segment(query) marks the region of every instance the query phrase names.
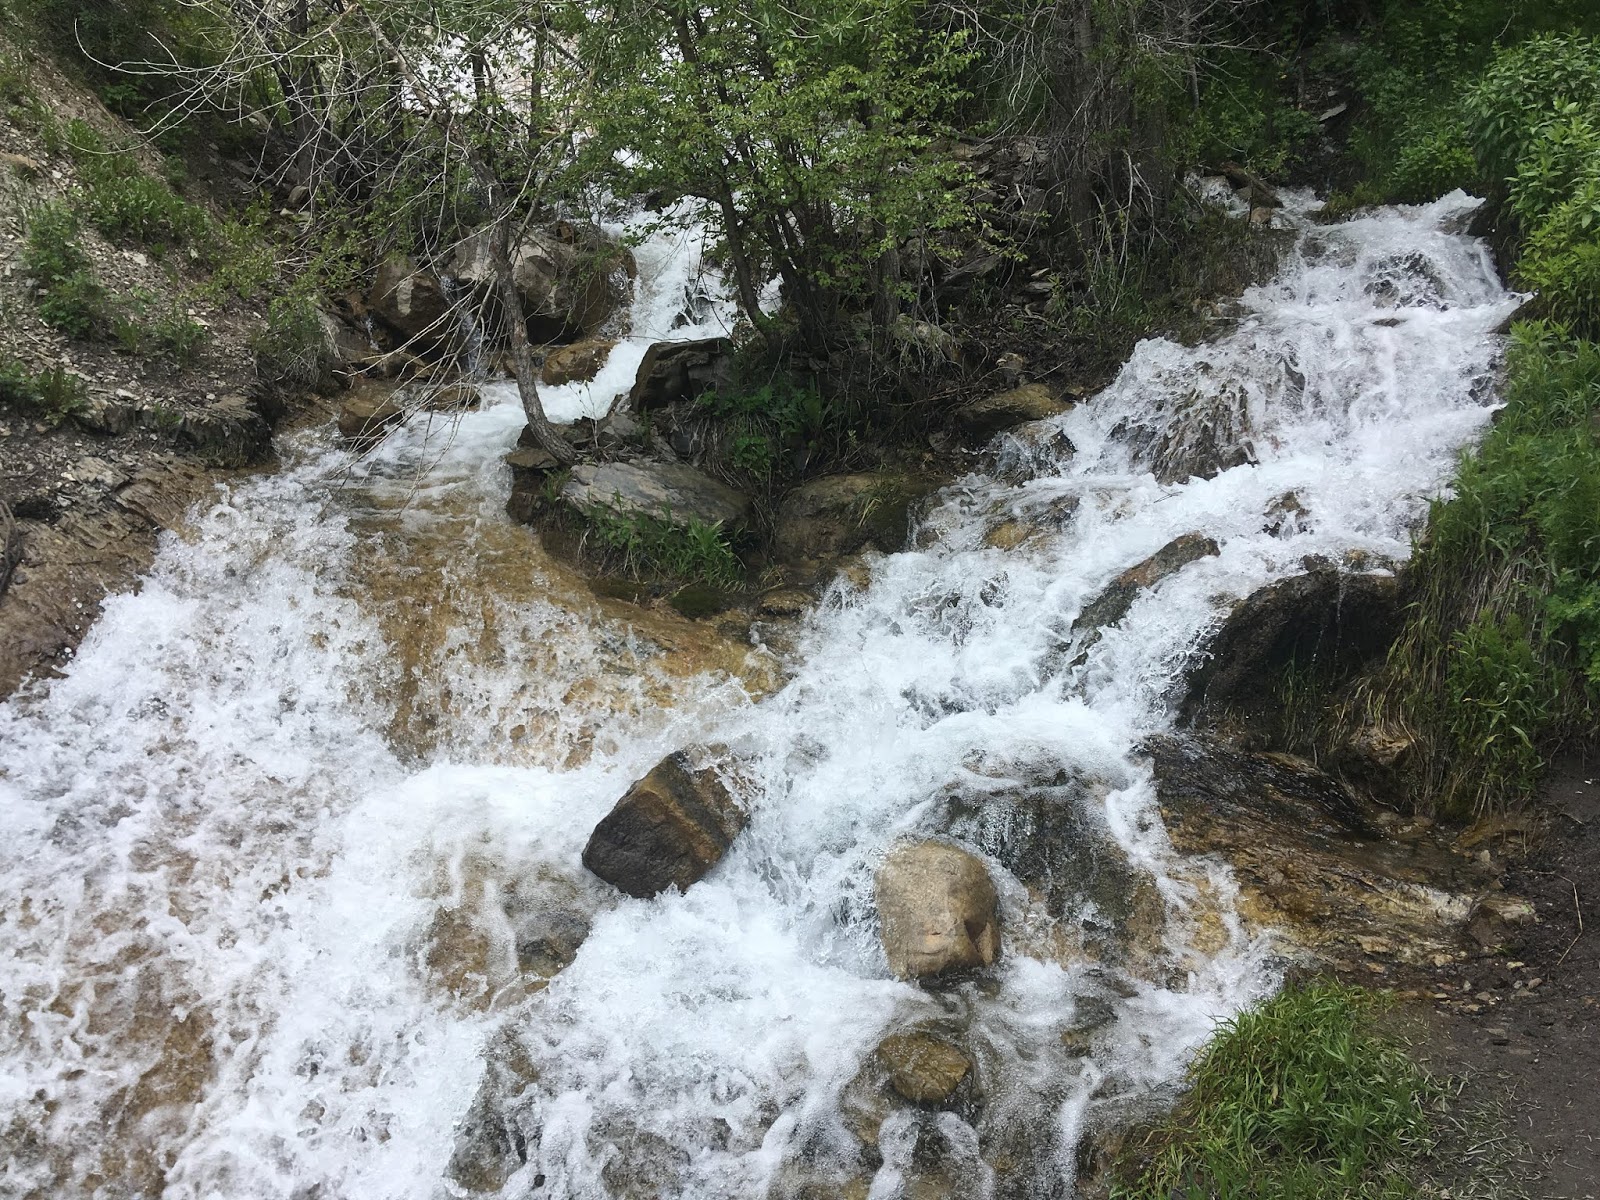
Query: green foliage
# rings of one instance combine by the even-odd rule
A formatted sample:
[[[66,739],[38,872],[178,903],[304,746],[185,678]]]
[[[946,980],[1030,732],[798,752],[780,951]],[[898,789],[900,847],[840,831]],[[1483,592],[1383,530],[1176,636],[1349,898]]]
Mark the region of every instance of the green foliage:
[[[142,290],[120,299],[111,322],[111,334],[125,352],[132,354],[166,353],[181,363],[190,363],[197,357],[206,335],[205,327],[190,317],[182,301],[175,301],[151,317],[149,313],[156,303],[156,297]]]
[[[635,576],[651,575],[684,582],[699,582],[718,589],[738,588],[743,579],[743,566],[725,539],[720,523],[707,523],[691,518],[682,526],[673,522],[669,511],[660,519],[642,515],[622,516],[598,508],[584,515],[592,538],[602,550],[620,559],[624,569]]]
[[[1183,135],[1189,155],[1197,162],[1213,165],[1232,160],[1265,177],[1279,177],[1302,162],[1320,130],[1315,114],[1300,110],[1279,95],[1274,60],[1264,55],[1247,56],[1241,53],[1213,65],[1214,72],[1188,122]]]
[[[130,151],[111,148],[95,127],[77,118],[68,122],[64,134],[82,186],[74,201],[80,214],[109,238],[153,247],[186,244],[209,233],[212,222],[206,210],[179,197],[168,184],[146,174]]]
[[[257,376],[269,386],[276,388],[294,388],[315,387],[321,380],[325,369],[326,339],[318,308],[309,294],[297,291],[275,298],[269,305],[266,325],[253,341]]]
[[[1396,1043],[1378,1033],[1371,1022],[1377,999],[1361,990],[1325,983],[1288,990],[1226,1022],[1189,1069],[1189,1093],[1175,1115],[1151,1136],[1154,1150],[1134,1179],[1122,1178],[1111,1191],[1118,1200],[1306,1200],[1405,1197],[1414,1194],[1407,1168],[1432,1146],[1427,1104],[1437,1089]]]
[[[754,386],[702,393],[696,407],[718,423],[724,441],[726,466],[747,476],[752,485],[767,485],[790,473],[785,468],[785,449],[809,445],[828,434],[849,433],[850,413],[824,396],[814,383],[802,382],[788,374],[779,373]]]
[[[1473,142],[1486,169],[1496,179],[1515,175],[1546,134],[1551,123],[1567,120],[1576,115],[1600,112],[1600,48],[1593,39],[1559,35],[1535,37],[1496,56],[1468,97],[1466,107]]]
[[[1552,746],[1593,723],[1600,674],[1600,453],[1592,423],[1600,398],[1600,347],[1546,322],[1519,325],[1507,363],[1507,406],[1479,450],[1463,460],[1453,498],[1435,505],[1413,571],[1418,598],[1389,657],[1373,714],[1417,731],[1423,755],[1417,801],[1452,815],[1479,813],[1525,800]]]
[[[910,0],[824,0],[798,8],[778,0],[715,0],[707,5],[630,3],[620,4],[614,21],[587,24],[582,54],[597,67],[596,136],[588,149],[596,165],[622,177],[620,188],[636,194],[656,190],[697,200],[697,213],[715,222],[726,242],[745,316],[758,330],[771,327],[757,300],[758,285],[772,272],[782,277],[786,304],[808,341],[827,341],[871,300],[875,319],[887,323],[899,301],[889,253],[911,234],[948,228],[965,220],[965,171],[934,143],[950,130],[947,113],[960,96],[958,77],[970,59],[963,35],[920,28]]]
[[[87,385],[83,379],[58,365],[37,374],[31,373],[18,361],[5,357],[0,363],[0,401],[34,413],[50,425],[57,425],[84,410],[87,396]]]
[[[72,337],[85,338],[104,332],[110,321],[108,292],[92,272],[90,261],[78,239],[80,229],[76,215],[59,202],[49,203],[32,212],[28,222],[28,234],[23,256],[23,266],[37,282],[36,304],[44,322]]]

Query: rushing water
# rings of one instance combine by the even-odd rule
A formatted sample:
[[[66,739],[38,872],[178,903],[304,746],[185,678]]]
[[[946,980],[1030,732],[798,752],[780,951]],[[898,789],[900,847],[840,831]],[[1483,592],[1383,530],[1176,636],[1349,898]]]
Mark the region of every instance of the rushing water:
[[[1386,210],[1329,228],[1303,227],[1276,280],[1245,295],[1230,329],[1205,346],[1146,341],[1107,392],[992,452],[993,470],[956,483],[923,518],[915,550],[875,559],[869,587],[835,586],[804,624],[780,691],[763,648],[727,646],[702,627],[600,604],[498,514],[520,415],[509,395],[445,433],[419,419],[360,465],[321,431],[291,439],[281,472],[223,490],[163,551],[139,593],[112,599],[66,675],[0,706],[0,1193],[29,1197],[434,1198],[472,1181],[472,1147],[500,1146],[506,1197],[1069,1195],[1082,1129],[1170,1085],[1214,1021],[1272,985],[1264,941],[1234,918],[1226,870],[1172,853],[1132,743],[1169,725],[1172,684],[1227,604],[1316,555],[1404,557],[1415,521],[1492,410],[1493,328],[1512,307],[1482,248],[1458,231],[1472,203],[1458,194],[1421,209]],[[934,993],[890,979],[872,918],[872,870],[899,837],[951,833],[992,851],[1006,796],[1048,779],[1072,779],[1085,837],[1115,847],[1143,918],[1108,922],[1105,894],[1053,904],[994,864],[1005,924],[1005,952],[991,976]],[[589,831],[628,784],[665,753],[689,742],[730,747],[752,818],[725,862],[686,894],[627,900],[586,875],[578,858]],[[958,1037],[976,1063],[972,1095],[955,1112],[924,1112],[865,1094],[863,1066],[883,1034],[922,1022]],[[657,239],[643,248],[633,333],[598,382],[550,397],[559,416],[598,411],[681,308],[694,248]],[[1071,623],[1113,576],[1193,530],[1221,547],[1158,585],[1082,656]],[[1199,438],[1240,463],[1206,480],[1161,484],[1150,468]],[[519,959],[518,946],[566,938],[582,948],[547,985]],[[1004,521],[1028,533],[1012,550],[985,542]],[[1303,509],[1291,526],[1266,515],[1290,491]],[[715,328],[712,305],[680,337]]]

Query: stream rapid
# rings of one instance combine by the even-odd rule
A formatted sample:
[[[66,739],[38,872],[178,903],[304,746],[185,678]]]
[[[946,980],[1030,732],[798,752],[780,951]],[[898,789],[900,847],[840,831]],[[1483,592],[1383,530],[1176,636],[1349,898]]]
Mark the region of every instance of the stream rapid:
[[[112,598],[67,671],[0,704],[0,1194],[23,1197],[423,1200],[488,1187],[507,1197],[1069,1197],[1085,1131],[1170,1096],[1187,1058],[1222,1018],[1275,986],[1270,932],[1242,925],[1225,865],[1172,851],[1136,741],[1171,726],[1178,681],[1233,602],[1318,556],[1393,563],[1495,406],[1496,327],[1514,307],[1482,245],[1462,232],[1475,202],[1461,195],[1314,226],[1304,197],[1279,218],[1294,236],[1274,279],[1247,292],[1209,342],[1143,341],[1110,387],[1059,418],[1003,437],[921,513],[910,550],[870,558],[870,583],[835,582],[781,649],[730,643],[705,625],[598,600],[502,512],[521,414],[512,389],[490,385],[484,409],[449,423],[424,413],[362,460],[320,428],[284,437],[280,470],[224,486],[171,535],[138,592]],[[900,839],[948,836],[987,856],[1026,819],[1023,795],[1070,803],[1082,839],[1116,858],[1112,881],[1042,894],[988,858],[1002,900],[1003,956],[984,976],[932,991],[890,977],[872,909],[873,870]],[[584,872],[579,855],[596,821],[660,757],[685,745],[726,747],[751,819],[723,863],[686,893],[629,900]],[[654,339],[718,333],[729,304],[691,237],[659,235],[642,245],[632,330],[595,382],[546,394],[557,420],[601,413]],[[963,1104],[938,1112],[884,1099],[867,1066],[885,1034],[934,1027],[959,1041],[975,1065]],[[1091,646],[1072,622],[1112,579],[1182,535],[1200,532],[1219,546],[1136,599]],[[1211,477],[1159,482],[1190,452],[1226,463]]]

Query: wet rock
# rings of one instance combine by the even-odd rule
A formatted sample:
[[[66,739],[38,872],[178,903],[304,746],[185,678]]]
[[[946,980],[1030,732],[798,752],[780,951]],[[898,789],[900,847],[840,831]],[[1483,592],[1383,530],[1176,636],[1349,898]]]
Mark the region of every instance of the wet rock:
[[[982,862],[968,852],[944,843],[928,841],[903,845],[890,853],[876,875],[875,893],[881,924],[881,937],[891,972],[899,978],[919,979],[992,965],[1000,953],[997,892]]]
[[[621,517],[643,516],[681,527],[693,520],[705,524],[729,527],[741,524],[751,505],[748,497],[685,464],[638,461],[581,465],[573,468],[560,498],[582,514],[600,510]]]
[[[1166,412],[1113,429],[1113,435],[1126,441],[1137,460],[1146,466],[1161,484],[1175,484],[1194,479],[1212,479],[1224,471],[1256,462],[1249,394],[1237,383],[1199,384],[1187,394],[1163,399]]]
[[[1224,162],[1219,169],[1230,185],[1247,203],[1251,208],[1282,208],[1282,201],[1274,189],[1249,170],[1234,162]]]
[[[547,482],[551,476],[560,471],[562,464],[550,453],[536,446],[520,446],[503,457],[511,472],[511,483],[506,506],[508,517],[522,523],[531,523],[549,501]]]
[[[499,1194],[514,1173],[526,1163],[530,1144],[537,1141],[538,1129],[530,1123],[532,1114],[517,1102],[539,1075],[530,1057],[511,1033],[505,1032],[493,1040],[485,1052],[485,1073],[471,1104],[458,1124],[456,1141],[447,1169],[448,1178],[460,1188],[475,1194]]]
[[[1432,966],[1461,954],[1468,915],[1491,882],[1488,869],[1425,839],[1403,842],[1381,836],[1357,795],[1312,764],[1290,755],[1246,752],[1210,739],[1183,739],[1164,735],[1145,739],[1140,748],[1151,762],[1161,811],[1174,846],[1184,854],[1218,853],[1232,866],[1241,888],[1241,911],[1253,921],[1283,929],[1291,939],[1336,965],[1364,963],[1376,957]]]
[[[341,435],[347,439],[358,442],[375,439],[387,428],[403,420],[407,414],[404,392],[389,385],[375,381],[363,381],[355,386],[345,398],[337,420],[337,426]]]
[[[437,276],[430,271],[419,269],[415,261],[403,255],[395,255],[385,260],[380,266],[368,297],[368,304],[372,313],[403,338],[431,342],[443,337],[453,325],[449,300]]]
[[[549,386],[560,386],[574,382],[585,382],[594,379],[616,345],[613,339],[594,338],[554,349],[546,358],[540,372],[540,382]]]
[[[1189,533],[1176,538],[1154,554],[1120,574],[1092,601],[1086,606],[1074,622],[1072,629],[1074,634],[1089,633],[1083,644],[1085,650],[1098,638],[1099,631],[1122,620],[1140,594],[1197,560],[1221,553],[1217,543],[1201,533]]]
[[[1538,918],[1534,907],[1528,900],[1502,892],[1490,892],[1477,902],[1467,923],[1467,933],[1482,948],[1493,949],[1505,945],[1518,930],[1537,922]]]
[[[1272,536],[1288,536],[1300,532],[1305,528],[1309,512],[1295,491],[1289,491],[1276,498],[1265,511],[1266,521],[1262,531]]]
[[[1047,915],[1070,925],[1078,940],[1073,956],[1087,948],[1100,959],[1122,959],[1154,950],[1164,927],[1165,907],[1150,872],[1132,865],[1106,822],[1104,804],[1107,784],[1060,771],[1030,779],[1027,768],[1006,767],[1005,775],[1027,781],[984,791],[973,788],[952,789],[943,799],[950,832],[996,859],[1042,901]]]
[[[659,1200],[663,1196],[681,1194],[681,1175],[690,1162],[689,1152],[651,1131],[625,1127],[608,1130],[607,1140],[615,1151],[600,1172],[610,1200]]]
[[[482,393],[476,385],[464,382],[452,382],[409,389],[421,408],[431,412],[448,413],[474,411],[482,406]]]
[[[772,589],[762,594],[757,601],[757,611],[760,615],[772,617],[796,617],[802,615],[811,609],[814,599],[811,593],[801,588],[780,587]]]
[[[1311,570],[1264,587],[1237,604],[1204,648],[1205,660],[1186,677],[1187,695],[1180,710],[1188,720],[1212,719],[1228,711],[1250,719],[1262,705],[1276,705],[1276,683],[1290,665],[1302,670],[1315,667],[1324,678],[1337,681],[1385,653],[1400,625],[1404,600],[1397,576],[1344,572],[1329,563],[1313,562]]]
[[[607,816],[597,825],[583,853],[583,864],[596,875],[630,895],[649,899],[672,886],[684,891],[719,862],[746,821],[745,814],[714,769],[695,767],[684,752],[678,752],[662,760],[643,778],[632,785]]]
[[[613,316],[626,298],[637,270],[631,253],[593,226],[559,223],[550,227],[527,230],[512,248],[510,255],[514,285],[522,302],[530,339],[539,344],[592,336]],[[460,244],[450,266],[456,283],[473,291],[491,312],[499,309],[489,253],[488,231],[480,231]]]
[[[877,1055],[888,1075],[889,1083],[897,1094],[915,1103],[939,1104],[948,1100],[967,1077],[972,1067],[970,1059],[960,1049],[931,1033],[920,1031],[889,1036],[878,1046]]]
[[[773,554],[779,561],[791,563],[854,553],[870,546],[889,553],[902,548],[908,533],[910,508],[920,491],[910,478],[896,474],[869,472],[821,477],[790,491],[779,505],[774,525]]]
[[[732,341],[726,338],[657,342],[648,348],[637,370],[634,383],[628,395],[628,408],[635,413],[641,413],[683,400],[693,399],[710,390],[725,389],[732,383]]]
[[[985,441],[1004,429],[1052,417],[1071,409],[1074,404],[1061,398],[1056,392],[1042,384],[1029,383],[966,405],[956,411],[955,420],[962,432],[973,441]]]
[[[323,338],[322,355],[332,364],[335,371],[347,377],[360,369],[362,365],[378,351],[365,331],[356,329],[334,316],[319,310],[318,316]]]

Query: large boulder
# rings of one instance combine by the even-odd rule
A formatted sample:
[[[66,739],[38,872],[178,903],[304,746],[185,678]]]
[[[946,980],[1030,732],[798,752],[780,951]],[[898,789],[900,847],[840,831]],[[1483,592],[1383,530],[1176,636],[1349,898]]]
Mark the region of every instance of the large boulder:
[[[621,518],[645,517],[684,527],[692,520],[705,524],[731,527],[742,523],[751,505],[746,496],[685,464],[639,461],[577,465],[561,490],[561,499],[583,514],[602,512]]]
[[[1356,794],[1308,761],[1290,755],[1244,751],[1211,739],[1185,739],[1161,735],[1145,739],[1140,748],[1150,761],[1163,819],[1174,847],[1183,854],[1219,854],[1231,865],[1241,888],[1241,909],[1251,921],[1279,928],[1294,942],[1337,965],[1386,959],[1439,966],[1460,956],[1467,946],[1466,928],[1477,901],[1492,888],[1490,868],[1453,853],[1422,824],[1385,834],[1385,815],[1368,809]]]
[[[576,382],[586,382],[594,379],[616,345],[615,339],[593,338],[555,349],[546,357],[540,372],[540,383],[554,387]]]
[[[910,505],[922,492],[909,477],[891,473],[869,472],[821,477],[810,481],[789,492],[779,505],[774,526],[773,553],[778,560],[791,563],[854,553],[870,546],[886,552],[899,551],[908,535]]]
[[[562,222],[549,227],[529,229],[522,234],[510,252],[514,285],[522,302],[530,339],[542,343],[594,336],[627,299],[637,269],[631,253],[595,227]],[[494,306],[497,301],[488,230],[482,230],[461,242],[449,268],[454,280]]]
[[[439,279],[433,272],[419,269],[415,261],[405,255],[393,255],[380,264],[368,298],[369,311],[402,338],[430,344],[444,339],[453,332],[454,322],[450,314],[451,304]]]
[[[656,342],[649,347],[640,363],[628,399],[628,407],[636,414],[683,400],[696,398],[708,391],[725,389],[732,384],[732,341],[726,338]]]
[[[711,768],[696,768],[683,751],[663,758],[646,776],[634,783],[594,830],[582,855],[583,864],[594,874],[632,896],[649,899],[672,887],[685,890],[719,863],[745,822],[745,814],[717,773]]]
[[[1055,416],[1071,409],[1074,405],[1043,384],[1028,383],[1008,391],[987,397],[961,407],[955,414],[956,423],[967,437],[975,441],[984,441],[1002,430]]]
[[[345,438],[358,444],[375,440],[389,427],[403,420],[407,414],[404,391],[390,384],[373,380],[361,380],[345,396],[337,420],[338,431]]]
[[[1209,720],[1232,712],[1247,718],[1271,715],[1256,710],[1276,704],[1277,684],[1286,669],[1313,670],[1330,688],[1386,652],[1401,623],[1404,601],[1400,580],[1395,574],[1342,571],[1327,561],[1309,560],[1309,570],[1260,589],[1238,603],[1204,647],[1205,657],[1186,679],[1188,692],[1181,711],[1190,720]]]
[[[881,925],[881,939],[892,973],[901,979],[919,979],[992,965],[1001,953],[997,892],[983,863],[972,854],[946,843],[926,841],[902,845],[890,853],[876,874],[875,894]]]

